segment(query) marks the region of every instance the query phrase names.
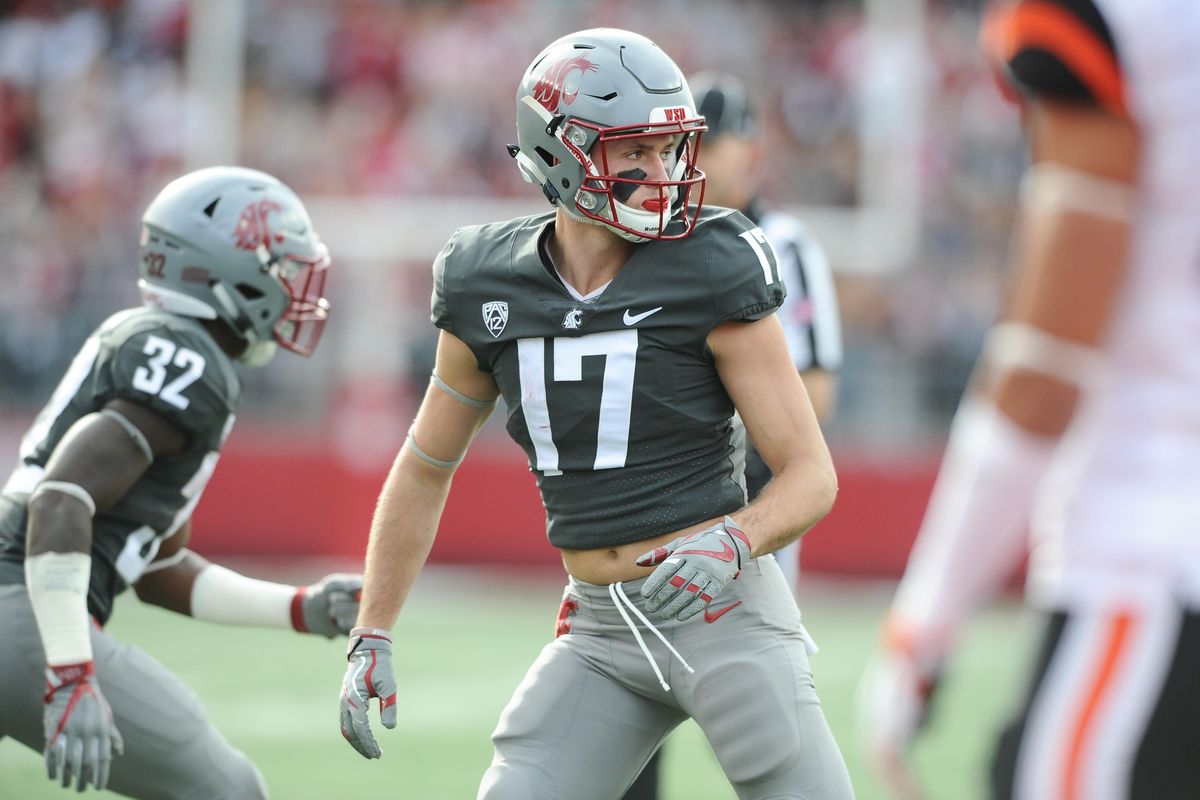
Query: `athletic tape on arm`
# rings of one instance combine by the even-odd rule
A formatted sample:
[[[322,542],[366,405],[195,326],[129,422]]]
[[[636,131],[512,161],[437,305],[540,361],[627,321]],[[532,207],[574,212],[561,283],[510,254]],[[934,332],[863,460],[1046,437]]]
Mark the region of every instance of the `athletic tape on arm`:
[[[431,373],[431,378],[433,385],[444,393],[456,400],[470,407],[480,409],[489,409],[494,405],[495,399],[486,401],[472,398],[459,392],[447,384],[435,373]]]
[[[62,481],[44,480],[39,483],[30,496],[30,502],[45,492],[56,492],[68,495],[79,501],[87,508],[89,517],[95,517],[96,507],[94,500],[88,491],[78,484]]]
[[[406,438],[406,444],[409,450],[416,456],[422,460],[436,467],[448,469],[454,469],[461,463],[465,455],[451,461],[438,459],[430,455],[421,449],[416,443],[411,430],[410,430]]]
[[[973,397],[966,400],[956,414],[946,450],[922,524],[892,608],[892,623],[911,630],[917,649],[946,645],[962,621],[980,601],[999,590],[1026,551],[1026,530],[1036,491],[1049,466],[1057,440],[1035,436],[1017,425],[986,400]]]
[[[1078,170],[1056,162],[1042,162],[1029,167],[1021,181],[1021,198],[1023,206],[1031,211],[1043,213],[1075,212],[1125,222],[1133,218],[1136,208],[1136,190],[1129,184]]]
[[[142,576],[174,566],[184,560],[190,551],[186,548],[182,548],[170,556],[151,562],[143,571]]]
[[[117,422],[126,432],[149,462],[153,463],[154,455],[147,439],[140,429],[121,413],[111,408],[104,408],[99,413]]]
[[[1037,372],[1084,387],[1091,385],[1104,374],[1107,362],[1103,353],[1098,349],[1057,337],[1029,324],[1014,322],[1006,322],[993,327],[987,337],[985,348],[987,363],[999,369],[1025,369]]]
[[[291,606],[297,587],[250,578],[216,564],[209,564],[196,576],[191,593],[191,613],[194,618],[216,623],[292,629]]]
[[[86,598],[91,574],[91,556],[85,553],[77,552],[64,553],[47,552],[27,557],[24,564],[26,585],[45,653],[47,665],[54,666],[78,664],[93,660],[89,629],[89,617]]]

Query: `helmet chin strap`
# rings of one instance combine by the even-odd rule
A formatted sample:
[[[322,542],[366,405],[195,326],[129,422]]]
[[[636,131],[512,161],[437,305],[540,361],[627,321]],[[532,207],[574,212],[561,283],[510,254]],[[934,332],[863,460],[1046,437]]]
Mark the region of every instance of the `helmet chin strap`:
[[[264,366],[272,360],[277,352],[277,344],[273,341],[266,341],[255,338],[251,341],[237,360],[244,365],[251,368],[256,368]]]
[[[236,304],[229,289],[225,284],[219,282],[212,285],[212,294],[222,306],[232,321],[234,333],[240,338],[247,342],[247,347],[237,358],[238,362],[250,367],[261,367],[270,362],[277,351],[277,345],[275,341],[261,339],[255,331],[252,324],[242,308]]]

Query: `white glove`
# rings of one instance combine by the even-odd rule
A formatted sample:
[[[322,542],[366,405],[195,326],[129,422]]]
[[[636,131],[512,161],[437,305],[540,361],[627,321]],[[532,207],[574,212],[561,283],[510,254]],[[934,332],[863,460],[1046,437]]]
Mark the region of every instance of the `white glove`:
[[[870,767],[891,790],[894,797],[904,800],[916,800],[927,796],[907,762],[907,755],[915,737],[927,719],[930,700],[937,686],[942,660],[933,658],[915,658],[901,649],[882,647],[870,659],[860,682],[857,700],[860,737]]]

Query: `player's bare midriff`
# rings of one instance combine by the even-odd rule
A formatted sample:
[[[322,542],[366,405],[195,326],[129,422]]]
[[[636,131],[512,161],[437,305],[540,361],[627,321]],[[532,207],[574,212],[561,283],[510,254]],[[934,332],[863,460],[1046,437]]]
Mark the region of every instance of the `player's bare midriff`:
[[[683,529],[642,540],[612,547],[581,550],[561,549],[563,562],[569,574],[581,581],[601,585],[632,580],[647,576],[653,571],[654,567],[638,567],[635,562],[642,555],[653,548],[667,543],[680,536],[704,529],[720,521],[721,517],[714,518]]]

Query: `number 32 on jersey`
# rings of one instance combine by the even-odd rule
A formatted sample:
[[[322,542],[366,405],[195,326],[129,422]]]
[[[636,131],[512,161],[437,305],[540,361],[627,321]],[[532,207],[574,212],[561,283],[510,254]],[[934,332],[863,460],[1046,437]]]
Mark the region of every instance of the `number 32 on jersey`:
[[[186,410],[191,401],[182,395],[182,391],[199,379],[202,375],[206,362],[202,355],[185,347],[178,347],[174,342],[154,335],[149,335],[142,352],[150,356],[147,366],[138,367],[134,372],[132,380],[133,388],[151,395],[157,395],[164,401],[182,410]],[[168,383],[166,368],[168,364],[182,368],[183,372]]]

